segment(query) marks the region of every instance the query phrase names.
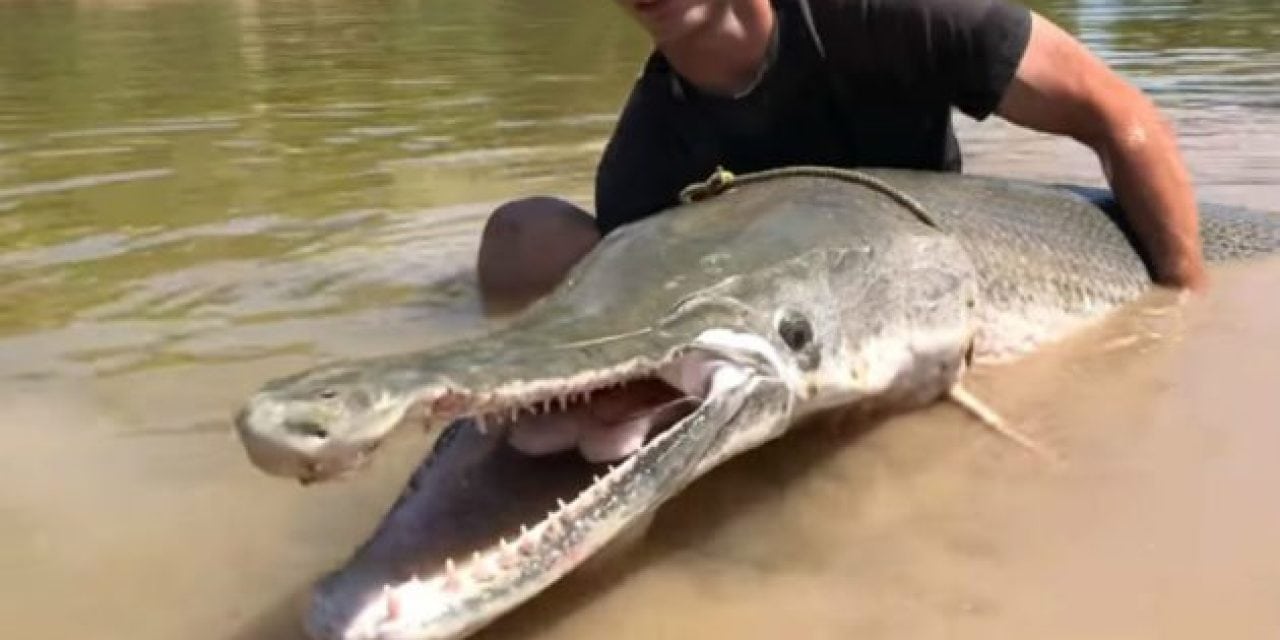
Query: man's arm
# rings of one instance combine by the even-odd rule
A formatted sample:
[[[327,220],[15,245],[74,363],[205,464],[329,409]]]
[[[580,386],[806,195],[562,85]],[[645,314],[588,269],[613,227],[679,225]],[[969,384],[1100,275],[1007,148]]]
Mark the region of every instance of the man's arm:
[[[1108,181],[1153,266],[1156,278],[1167,285],[1202,291],[1208,284],[1201,250],[1197,207],[1190,177],[1180,155],[1173,132],[1150,100],[1064,31],[1039,15],[1033,15],[1030,39],[1015,76],[995,112],[1013,123],[1044,132],[1067,135],[1095,150]]]

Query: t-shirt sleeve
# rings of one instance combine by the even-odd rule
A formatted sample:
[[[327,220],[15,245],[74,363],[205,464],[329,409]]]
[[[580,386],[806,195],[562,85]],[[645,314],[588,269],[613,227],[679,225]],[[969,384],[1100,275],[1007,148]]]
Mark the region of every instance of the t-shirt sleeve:
[[[664,115],[664,105],[654,96],[650,78],[642,78],[636,84],[597,165],[595,188],[596,225],[603,234],[621,225],[640,219],[677,203],[679,191],[687,181],[679,166],[682,153],[678,136]]]
[[[1008,0],[810,0],[826,9],[819,31],[832,40],[833,56],[844,61],[849,70],[864,75],[888,75],[893,84],[918,93],[941,94],[965,114],[980,120],[994,112],[1012,80],[1028,44],[1031,27],[1031,10]]]

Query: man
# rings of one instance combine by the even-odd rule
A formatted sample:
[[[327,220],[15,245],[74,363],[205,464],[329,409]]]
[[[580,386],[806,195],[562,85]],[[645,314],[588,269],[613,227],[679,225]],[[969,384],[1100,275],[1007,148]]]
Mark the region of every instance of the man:
[[[546,197],[523,200],[500,207],[486,226],[477,263],[482,293],[490,309],[517,308],[549,291],[602,234],[676,204],[679,189],[706,178],[720,164],[737,174],[786,165],[889,166],[958,171],[962,162],[949,118],[953,107],[980,121],[993,113],[1030,129],[1068,136],[1093,149],[1158,280],[1170,286],[1199,290],[1206,286],[1193,191],[1173,135],[1150,101],[1059,27],[1009,0],[616,0],[653,38],[656,49],[637,82],[598,166],[595,219],[568,203]]]

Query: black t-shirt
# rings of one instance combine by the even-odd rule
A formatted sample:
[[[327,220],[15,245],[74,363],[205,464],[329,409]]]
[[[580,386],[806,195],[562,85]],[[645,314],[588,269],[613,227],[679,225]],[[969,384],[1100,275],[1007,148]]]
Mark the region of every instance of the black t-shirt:
[[[1030,35],[1030,10],[1003,0],[808,0],[808,15],[801,0],[773,0],[776,18],[763,75],[747,94],[733,99],[702,93],[679,77],[659,52],[651,55],[635,85],[598,166],[596,181],[597,224],[602,234],[676,204],[681,188],[707,178],[718,165],[737,174],[797,164],[851,167],[881,166],[960,171],[960,152],[951,124],[952,106],[980,121],[994,111],[1016,71]]]

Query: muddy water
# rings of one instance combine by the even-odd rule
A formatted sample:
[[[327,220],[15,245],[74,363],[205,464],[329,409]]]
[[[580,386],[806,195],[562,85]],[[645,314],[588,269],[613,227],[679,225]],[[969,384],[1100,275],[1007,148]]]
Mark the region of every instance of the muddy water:
[[[9,636],[38,638],[239,639],[296,638],[296,594],[351,550],[391,500],[426,443],[410,435],[366,475],[340,485],[304,489],[257,474],[228,432],[227,416],[260,381],[332,357],[411,349],[482,328],[469,271],[477,230],[492,204],[517,193],[552,192],[589,204],[591,165],[643,50],[643,40],[606,3],[590,2],[194,2],[0,2],[0,407],[0,617]],[[663,511],[647,539],[612,562],[568,581],[493,628],[487,637],[779,637],[1280,638],[1280,502],[1276,501],[1280,362],[1280,262],[1218,273],[1213,294],[1181,308],[1158,296],[1102,327],[1011,369],[980,372],[973,388],[1012,421],[1064,455],[1063,466],[1045,465],[946,406],[873,426],[850,425],[834,417],[713,473]],[[1202,198],[1275,210],[1280,156],[1280,13],[1272,2],[1092,1],[1038,3],[1154,96],[1176,123]],[[1096,162],[1078,145],[960,118],[969,171],[1099,184]]]
[[[1276,500],[1280,364],[1280,301],[1258,295],[1280,289],[1280,262],[1219,274],[1213,294],[1184,306],[1159,295],[1113,321],[1010,369],[979,371],[972,389],[1019,427],[1064,457],[1051,465],[987,431],[950,406],[864,427],[833,416],[714,472],[662,511],[647,539],[611,561],[564,583],[493,628],[485,637],[622,638],[681,637],[713,633],[761,639],[795,632],[808,637],[1271,638],[1280,628],[1280,503]],[[392,498],[426,440],[408,437],[367,475],[344,484],[305,490],[256,475],[216,418],[260,377],[300,364],[280,361],[266,367],[201,365],[73,386],[33,382],[8,384],[3,395],[10,446],[0,474],[5,543],[0,549],[5,584],[0,619],[40,638],[297,638],[297,594],[308,578],[348,553]]]

